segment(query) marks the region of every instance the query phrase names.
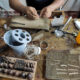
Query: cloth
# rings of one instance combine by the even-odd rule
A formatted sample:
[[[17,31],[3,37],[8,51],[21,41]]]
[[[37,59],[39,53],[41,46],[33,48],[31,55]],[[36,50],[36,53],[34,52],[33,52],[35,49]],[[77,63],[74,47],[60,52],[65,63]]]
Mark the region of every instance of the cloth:
[[[9,6],[9,0],[0,0],[0,7],[6,10],[7,11],[13,11]]]
[[[34,7],[38,10],[40,10],[45,7],[51,4],[54,0],[27,0],[27,5],[29,6],[33,6]]]
[[[0,7],[1,7],[7,11],[14,11],[14,10],[10,8],[9,4],[9,0],[0,0]],[[19,0],[22,4],[26,6],[26,0]]]
[[[62,10],[67,11],[80,11],[80,0],[65,0],[65,3],[62,9]]]

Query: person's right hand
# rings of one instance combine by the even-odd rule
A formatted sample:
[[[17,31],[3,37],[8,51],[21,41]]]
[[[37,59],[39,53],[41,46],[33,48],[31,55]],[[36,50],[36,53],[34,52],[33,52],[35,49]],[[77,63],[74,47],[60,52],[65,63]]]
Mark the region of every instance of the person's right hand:
[[[29,6],[25,8],[25,12],[28,18],[31,19],[39,19],[39,16],[36,9],[33,7],[29,7]]]

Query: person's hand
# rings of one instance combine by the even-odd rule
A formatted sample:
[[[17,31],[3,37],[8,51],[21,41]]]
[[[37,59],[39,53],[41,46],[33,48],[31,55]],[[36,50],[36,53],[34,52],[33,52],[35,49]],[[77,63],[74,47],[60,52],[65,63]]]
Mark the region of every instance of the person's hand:
[[[28,18],[31,19],[39,19],[39,15],[37,14],[37,10],[33,7],[26,7],[25,10],[25,12]]]
[[[53,11],[52,10],[50,7],[46,7],[42,9],[40,15],[40,17],[47,18],[51,17]]]

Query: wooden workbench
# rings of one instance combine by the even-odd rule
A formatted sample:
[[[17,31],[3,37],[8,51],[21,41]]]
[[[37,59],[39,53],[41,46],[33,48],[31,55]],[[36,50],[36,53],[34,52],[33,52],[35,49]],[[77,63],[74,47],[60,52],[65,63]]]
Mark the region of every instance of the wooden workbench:
[[[74,43],[74,39],[76,38],[74,38],[70,36],[69,36],[62,38],[58,38],[53,34],[51,34],[51,31],[55,29],[51,29],[49,32],[43,31],[44,34],[44,38],[43,38],[38,41],[46,41],[48,44],[48,48],[46,50],[42,50],[41,54],[38,56],[37,55],[35,59],[38,63],[37,69],[36,73],[36,77],[35,80],[48,80],[46,79],[45,78],[45,71],[46,65],[45,67],[46,59],[46,55],[48,52],[48,51],[53,49],[54,50],[66,50],[77,49],[75,48],[80,46],[78,46]],[[5,55],[5,56],[16,57],[16,55],[15,55],[13,50],[10,48],[7,49],[7,50],[1,53],[0,52],[0,56]],[[78,30],[75,29],[74,23],[73,25],[73,21],[72,20],[68,26],[69,27],[68,30],[69,28],[68,32],[72,32],[71,33]],[[0,36],[3,36],[5,31],[4,30],[3,28],[0,28]],[[0,47],[6,44],[4,42],[3,40],[0,40]],[[10,79],[5,79],[1,78],[0,80],[12,80]],[[33,34],[37,34],[41,32],[40,30],[39,32]]]

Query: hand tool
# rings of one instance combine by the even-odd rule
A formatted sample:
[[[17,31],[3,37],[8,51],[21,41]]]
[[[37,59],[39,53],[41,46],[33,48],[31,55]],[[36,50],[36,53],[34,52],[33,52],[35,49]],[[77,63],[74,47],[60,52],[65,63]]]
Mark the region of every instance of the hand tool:
[[[71,33],[60,30],[56,30],[50,33],[55,33],[56,37],[61,37],[65,35],[66,34],[71,35],[75,37],[77,36],[77,33]]]
[[[64,33],[73,35],[71,33],[65,32],[64,31],[65,28],[71,20],[73,18],[71,17],[70,16],[66,23],[63,27],[62,29],[56,30],[54,32],[57,37],[61,37],[65,34]]]

